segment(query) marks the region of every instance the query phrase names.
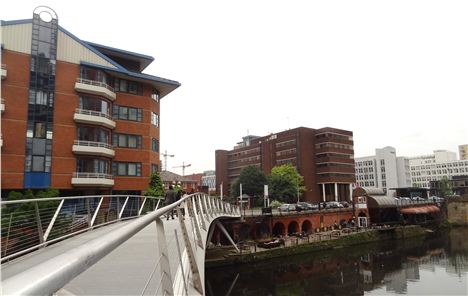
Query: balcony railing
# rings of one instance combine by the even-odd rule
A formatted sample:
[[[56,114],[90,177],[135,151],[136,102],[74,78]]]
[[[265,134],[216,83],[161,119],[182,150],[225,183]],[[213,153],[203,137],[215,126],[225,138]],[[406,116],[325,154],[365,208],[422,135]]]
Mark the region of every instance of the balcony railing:
[[[115,151],[113,150],[113,146],[107,143],[102,142],[86,141],[80,140],[76,140],[75,139],[74,144],[72,149],[74,153],[78,154],[89,155],[95,155],[109,157],[114,157],[115,155]]]
[[[75,172],[73,174],[71,182],[73,186],[82,187],[110,187],[114,186],[113,176],[108,174],[103,173],[83,172]]]
[[[113,88],[105,83],[98,81],[91,80],[82,78],[77,78],[77,82],[80,83],[94,86],[103,87],[111,91],[111,92],[115,92]]]
[[[79,140],[75,140],[74,143],[74,145],[82,146],[95,147],[105,148],[113,150],[113,146],[107,143],[102,142],[88,141]]]
[[[88,124],[95,124],[109,128],[113,129],[116,125],[115,121],[113,119],[110,115],[96,111],[76,108],[75,112],[74,119],[76,122]]]
[[[95,116],[106,118],[112,120],[113,118],[109,115],[98,111],[82,109],[77,108],[75,111],[75,113],[80,114]]]
[[[5,103],[3,97],[1,100],[0,109],[0,111],[2,114],[5,110]]]
[[[78,91],[88,93],[105,96],[107,98],[111,100],[115,100],[116,96],[114,89],[110,86],[105,83],[98,81],[91,80],[82,78],[77,78],[75,86],[75,89]]]
[[[101,179],[109,179],[113,180],[113,175],[102,173],[84,172],[77,172],[73,173],[73,178],[84,178]]]

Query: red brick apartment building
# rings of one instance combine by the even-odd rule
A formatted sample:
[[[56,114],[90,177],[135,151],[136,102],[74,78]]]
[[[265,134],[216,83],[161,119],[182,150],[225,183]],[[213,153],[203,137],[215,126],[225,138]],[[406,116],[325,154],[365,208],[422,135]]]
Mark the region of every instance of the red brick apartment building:
[[[1,130],[2,136],[1,159],[1,179],[2,197],[10,190],[53,188],[59,189],[63,195],[78,194],[131,193],[138,194],[147,188],[150,174],[160,168],[160,154],[159,150],[160,134],[159,124],[160,110],[160,100],[179,86],[179,82],[141,73],[155,59],[150,56],[83,41],[58,25],[57,17],[52,10],[36,11],[32,19],[15,21],[2,21],[1,82]]]
[[[216,190],[220,193],[220,184],[223,184],[224,192],[228,191],[232,182],[238,177],[242,169],[250,165],[258,166],[267,176],[273,167],[289,163],[293,164],[304,178],[304,182],[307,190],[302,197],[302,200],[311,202],[326,201],[350,201],[352,196],[352,186],[355,182],[353,139],[353,132],[332,128],[315,129],[301,127],[261,137],[253,136],[247,136],[232,150],[216,150]]]

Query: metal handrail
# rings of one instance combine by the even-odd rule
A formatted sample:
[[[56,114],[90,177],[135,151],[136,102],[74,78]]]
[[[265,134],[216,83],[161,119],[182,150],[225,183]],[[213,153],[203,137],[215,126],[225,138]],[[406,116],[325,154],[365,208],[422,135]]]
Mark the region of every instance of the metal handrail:
[[[77,78],[76,82],[81,83],[96,86],[103,87],[111,91],[111,92],[115,92],[113,88],[105,83],[103,82],[92,80],[81,78]]]
[[[76,114],[90,115],[93,116],[102,117],[112,120],[114,119],[109,115],[108,114],[97,111],[84,109],[77,108],[75,111]]]
[[[83,272],[147,226],[155,221],[160,221],[160,217],[167,212],[173,210],[187,200],[196,197],[197,194],[183,196],[179,201],[155,210],[138,219],[130,222],[117,229],[77,247],[9,278],[3,281],[3,292],[8,295],[51,295],[60,289],[77,276]]]
[[[84,178],[103,179],[113,179],[113,175],[103,173],[99,173],[81,172],[74,172],[72,176],[74,178]]]
[[[79,140],[75,140],[74,143],[74,145],[82,146],[95,147],[105,148],[113,150],[113,146],[109,144],[104,142],[90,141]]]

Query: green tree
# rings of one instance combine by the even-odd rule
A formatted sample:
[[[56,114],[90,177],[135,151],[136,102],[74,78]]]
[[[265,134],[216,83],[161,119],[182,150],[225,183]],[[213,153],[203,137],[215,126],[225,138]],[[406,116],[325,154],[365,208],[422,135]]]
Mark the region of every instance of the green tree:
[[[255,198],[258,197],[263,196],[264,187],[267,183],[267,179],[264,173],[258,167],[254,166],[249,166],[242,169],[239,176],[231,185],[230,192],[231,196],[236,197],[240,195],[240,184],[242,184],[242,190],[243,194],[246,194]]]
[[[444,176],[440,181],[440,186],[442,197],[446,198],[447,197],[453,196],[452,184],[446,176]]]
[[[164,197],[165,193],[165,191],[160,175],[158,171],[157,171],[153,173],[152,173],[150,177],[149,188],[146,190],[145,195],[147,196],[160,197]]]
[[[286,165],[277,166],[272,169],[271,173],[268,178],[269,190],[269,194],[270,198],[284,202],[293,203],[297,201],[299,196],[303,194],[306,190],[306,188],[303,184],[305,179],[299,174],[294,166],[290,164],[284,164]]]

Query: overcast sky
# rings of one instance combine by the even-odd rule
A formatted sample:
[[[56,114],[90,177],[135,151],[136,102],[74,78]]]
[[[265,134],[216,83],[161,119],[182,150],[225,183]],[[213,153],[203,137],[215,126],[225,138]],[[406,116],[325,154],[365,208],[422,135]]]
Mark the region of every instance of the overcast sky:
[[[215,149],[229,150],[248,133],[260,136],[300,126],[313,128],[332,127],[353,131],[355,157],[374,155],[376,147],[395,146],[398,156],[414,156],[442,149],[457,151],[459,144],[468,144],[468,1],[375,1],[273,1],[240,0],[232,1],[136,1],[56,1],[44,0],[38,1],[16,0],[0,4],[0,20],[29,19],[37,5],[47,5],[57,12],[60,25],[81,39],[156,57],[145,73],[178,81],[183,85],[161,100],[161,151],[176,155],[169,159],[168,170],[181,174],[182,170],[173,166],[191,164],[184,174],[196,173],[215,168]]]

